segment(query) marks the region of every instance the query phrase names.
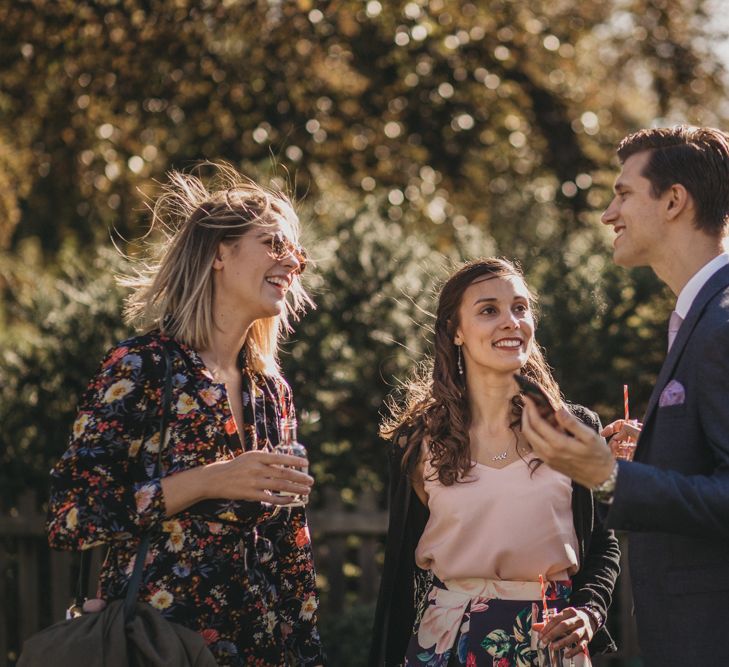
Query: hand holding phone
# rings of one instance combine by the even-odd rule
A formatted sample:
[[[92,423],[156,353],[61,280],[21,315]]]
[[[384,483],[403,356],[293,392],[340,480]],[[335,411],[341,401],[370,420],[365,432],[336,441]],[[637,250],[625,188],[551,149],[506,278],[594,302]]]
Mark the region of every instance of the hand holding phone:
[[[530,397],[534,402],[540,416],[556,428],[561,429],[556,419],[555,410],[548,396],[539,385],[520,374],[514,374],[514,378],[519,386],[521,392]]]

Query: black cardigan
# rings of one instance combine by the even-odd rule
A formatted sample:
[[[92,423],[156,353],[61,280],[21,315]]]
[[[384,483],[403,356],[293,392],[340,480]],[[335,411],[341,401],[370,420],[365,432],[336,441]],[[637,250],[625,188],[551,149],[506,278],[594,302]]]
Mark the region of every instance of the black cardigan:
[[[409,475],[402,470],[402,459],[405,448],[394,443],[390,452],[390,515],[385,554],[385,562],[376,611],[368,664],[371,667],[395,667],[401,665],[411,636],[416,613],[414,585],[416,568],[415,551],[430,513],[413,491]],[[598,610],[605,620],[612,598],[612,593],[619,571],[620,554],[617,539],[612,531],[604,528],[597,514],[591,491],[573,482],[572,505],[575,529],[578,541],[580,569],[572,578],[573,591],[569,599],[572,606],[590,605]],[[604,624],[595,634],[590,644],[591,654],[604,653],[617,650]],[[601,430],[598,415],[581,406],[569,405],[569,409],[582,421],[596,430]],[[410,460],[414,462],[419,458],[415,454]]]

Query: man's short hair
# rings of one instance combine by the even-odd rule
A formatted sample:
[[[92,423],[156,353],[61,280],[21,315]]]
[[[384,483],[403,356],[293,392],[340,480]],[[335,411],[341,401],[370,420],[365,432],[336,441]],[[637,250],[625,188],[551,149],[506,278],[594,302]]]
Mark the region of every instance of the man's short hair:
[[[682,184],[693,198],[696,214],[695,224],[697,228],[713,236],[722,236],[729,222],[729,134],[715,128],[682,126],[667,128],[643,129],[624,138],[617,149],[617,154],[621,164],[633,155],[647,151],[652,153],[641,174],[651,182],[653,197],[658,198],[674,184]]]

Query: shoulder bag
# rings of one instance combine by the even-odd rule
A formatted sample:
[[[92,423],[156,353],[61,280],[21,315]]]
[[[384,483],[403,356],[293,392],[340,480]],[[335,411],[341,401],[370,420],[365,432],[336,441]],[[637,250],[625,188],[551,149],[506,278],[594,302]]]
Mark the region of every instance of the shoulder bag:
[[[85,667],[216,667],[216,662],[201,635],[190,629],[164,619],[158,611],[148,604],[137,600],[145,561],[150,542],[150,533],[144,533],[138,548],[134,567],[125,598],[110,602],[102,611],[80,615],[55,624],[30,637],[24,643],[17,667],[77,667],[81,664]],[[160,445],[155,475],[161,474],[161,461],[170,406],[172,369],[168,351],[162,346],[165,365],[165,377],[160,420]],[[88,571],[88,551],[82,553],[80,580],[85,580],[84,573]],[[83,586],[79,585],[74,607],[79,610],[83,603]]]

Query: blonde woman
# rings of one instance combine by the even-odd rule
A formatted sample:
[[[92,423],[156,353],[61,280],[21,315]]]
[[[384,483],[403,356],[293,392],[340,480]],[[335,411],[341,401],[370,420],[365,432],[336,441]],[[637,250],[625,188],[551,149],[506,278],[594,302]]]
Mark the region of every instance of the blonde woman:
[[[127,321],[140,325],[144,333],[118,344],[108,353],[81,402],[68,449],[53,470],[48,529],[51,547],[80,550],[104,543],[110,548],[100,576],[100,598],[108,600],[124,597],[141,533],[152,534],[139,597],[158,609],[169,620],[200,632],[220,665],[319,665],[324,663],[317,628],[317,600],[309,535],[303,508],[277,508],[286,502],[280,492],[308,495],[314,480],[301,470],[301,459],[271,452],[280,439],[280,418],[294,415],[291,393],[277,365],[277,347],[290,318],[311,303],[299,279],[307,258],[298,241],[299,223],[290,201],[281,193],[265,189],[221,166],[213,188],[194,176],[175,172],[153,210],[153,224],[165,228],[168,239],[126,282],[133,290],[126,307]],[[157,430],[164,374],[163,349],[172,365],[172,395],[166,441],[160,444]],[[153,476],[160,445],[163,450],[161,477]]]

